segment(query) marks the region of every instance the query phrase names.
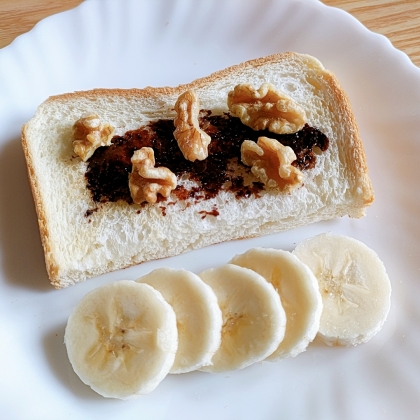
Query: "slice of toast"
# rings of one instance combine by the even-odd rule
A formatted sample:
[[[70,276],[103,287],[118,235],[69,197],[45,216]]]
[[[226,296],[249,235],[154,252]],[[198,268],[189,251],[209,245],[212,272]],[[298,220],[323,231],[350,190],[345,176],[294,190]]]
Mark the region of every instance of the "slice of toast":
[[[284,53],[250,61],[231,67],[183,86],[123,90],[113,89],[99,89],[51,97],[38,107],[35,116],[22,128],[22,141],[37,214],[48,274],[54,287],[63,288],[90,277],[150,260],[171,256],[224,241],[273,233],[340,216],[362,217],[366,208],[373,200],[373,191],[358,130],[348,99],[333,74],[325,69],[319,61],[311,56],[293,53]],[[311,167],[302,169],[304,176],[303,185],[288,193],[263,186],[238,159],[230,161],[223,184],[209,192],[201,181],[184,173],[177,173],[178,186],[167,199],[159,199],[156,204],[134,204],[123,195],[114,197],[98,194],[92,189],[93,181],[87,177],[90,161],[84,162],[75,155],[72,145],[72,126],[85,113],[95,113],[105,122],[113,126],[120,142],[125,142],[124,134],[160,120],[173,120],[175,116],[174,106],[180,94],[192,89],[198,94],[202,109],[210,111],[212,116],[225,116],[228,111],[227,102],[228,93],[238,84],[250,84],[257,88],[264,82],[270,83],[287,94],[306,111],[308,125],[317,129],[328,138],[328,148],[322,152],[317,146],[313,150],[316,163]]]

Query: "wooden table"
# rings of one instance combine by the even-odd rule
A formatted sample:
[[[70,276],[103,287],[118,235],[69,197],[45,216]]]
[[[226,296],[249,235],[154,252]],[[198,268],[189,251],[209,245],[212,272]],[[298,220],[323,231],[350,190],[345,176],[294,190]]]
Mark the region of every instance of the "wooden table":
[[[350,13],[358,19],[369,29],[387,36],[395,46],[405,52],[416,65],[420,67],[420,0],[322,0],[325,4],[343,9]],[[73,8],[82,2],[82,0],[0,0],[0,48],[9,44],[19,35],[30,30],[38,21],[52,14]]]

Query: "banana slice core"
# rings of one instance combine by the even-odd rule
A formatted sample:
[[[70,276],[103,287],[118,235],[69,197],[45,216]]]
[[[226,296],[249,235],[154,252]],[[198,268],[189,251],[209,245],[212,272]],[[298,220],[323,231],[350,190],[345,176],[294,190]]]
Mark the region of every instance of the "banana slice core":
[[[263,360],[277,348],[284,336],[286,317],[278,295],[272,286],[261,276],[250,270],[230,264],[226,264],[217,268],[206,270],[198,276],[212,288],[216,295],[223,315],[222,340],[220,347],[213,357],[211,365],[200,369],[204,371],[215,373],[244,368],[252,364]]]
[[[109,398],[130,399],[151,392],[166,376],[174,361],[178,343],[175,314],[172,308],[163,298],[161,294],[149,286],[131,281],[120,281],[96,288],[82,299],[69,317],[65,332],[65,342],[69,359],[74,370],[81,380],[99,394]]]
[[[288,251],[265,248],[253,248],[242,254],[236,256],[229,262],[250,269],[256,272],[266,279],[272,285],[279,295],[286,314],[287,322],[286,330],[284,339],[273,354],[268,357],[267,361],[274,361],[290,357],[294,357],[306,350],[307,346],[315,337],[319,327],[322,310],[322,300],[318,288],[318,282],[309,268]]]
[[[293,253],[311,269],[318,280],[324,306],[320,324],[319,336],[327,345],[336,345],[351,346],[366,342],[370,339],[382,328],[390,309],[391,285],[383,263],[375,252],[363,243],[355,239],[345,236],[326,233],[308,239],[300,243],[296,248]]]
[[[221,342],[222,314],[218,304],[216,296],[212,289],[195,274],[186,270],[166,268],[160,268],[137,280],[141,283],[146,283],[158,290],[172,307],[176,315],[179,343],[175,361],[169,373],[183,373],[193,371],[210,364],[213,356],[218,349]]]

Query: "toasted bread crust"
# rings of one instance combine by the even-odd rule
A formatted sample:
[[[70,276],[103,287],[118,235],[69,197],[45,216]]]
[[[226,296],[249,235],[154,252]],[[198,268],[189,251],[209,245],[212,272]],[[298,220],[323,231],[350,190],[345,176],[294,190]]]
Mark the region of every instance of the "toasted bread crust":
[[[366,206],[370,205],[374,200],[374,192],[369,175],[368,167],[363,145],[358,126],[357,124],[347,95],[341,87],[338,80],[334,74],[328,71],[325,71],[325,77],[328,83],[335,94],[337,99],[337,103],[341,104],[342,108],[340,112],[344,114],[349,121],[353,136],[352,137],[353,145],[348,150],[351,156],[348,156],[348,160],[353,172],[359,174],[359,182],[364,194],[363,196],[364,202]]]
[[[42,246],[44,250],[45,259],[47,272],[52,285],[57,289],[61,288],[58,278],[58,268],[55,263],[52,251],[50,245],[50,237],[47,226],[48,226],[45,210],[44,203],[41,197],[38,181],[34,167],[32,156],[29,151],[27,133],[27,125],[25,124],[22,128],[21,132],[22,140],[22,146],[27,166],[29,182],[34,201],[36,214],[37,214],[39,228]]]

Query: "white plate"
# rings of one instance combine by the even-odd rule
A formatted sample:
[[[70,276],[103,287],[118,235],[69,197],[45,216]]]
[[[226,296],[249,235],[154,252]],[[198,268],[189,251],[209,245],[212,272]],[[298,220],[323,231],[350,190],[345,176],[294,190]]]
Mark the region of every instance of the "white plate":
[[[167,0],[90,0],[73,10],[48,18],[0,52],[0,210],[1,284],[0,407],[3,418],[14,419],[117,419],[133,418],[158,419],[415,419],[420,411],[420,254],[420,194],[420,70],[384,38],[370,32],[348,14],[313,1]],[[359,123],[376,192],[376,199],[366,218],[359,220],[342,219],[317,224],[282,234],[218,245],[177,257],[142,265],[94,279],[65,290],[55,291],[48,284],[35,215],[19,139],[21,125],[32,116],[38,104],[51,94],[98,87],[137,87],[179,84],[244,60],[288,50],[312,54],[335,72],[349,96]],[[159,266],[183,267],[196,272],[225,262],[232,256],[255,246],[280,247],[291,251],[301,239],[325,231],[346,234],[362,240],[377,251],[386,264],[393,286],[392,309],[383,330],[367,344],[348,349],[326,347],[315,342],[299,357],[274,364],[265,363],[225,375],[197,373],[167,377],[153,393],[134,401],[125,402],[104,399],[82,384],[70,367],[63,342],[64,327],[71,310],[86,292],[102,284],[119,279],[134,279]]]

